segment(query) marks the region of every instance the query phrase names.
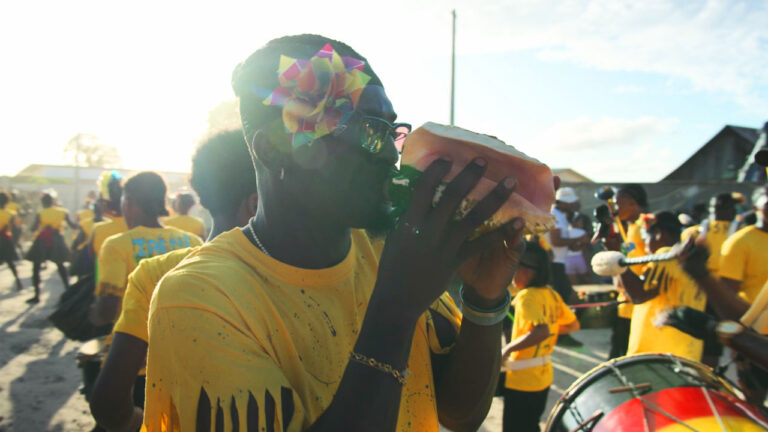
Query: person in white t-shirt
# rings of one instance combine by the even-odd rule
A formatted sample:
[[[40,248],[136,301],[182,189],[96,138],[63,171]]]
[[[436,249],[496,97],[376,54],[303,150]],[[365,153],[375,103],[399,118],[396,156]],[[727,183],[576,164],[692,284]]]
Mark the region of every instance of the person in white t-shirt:
[[[585,284],[589,282],[590,276],[589,270],[584,257],[584,248],[590,243],[584,242],[578,242],[568,247],[566,255],[565,264],[565,271],[572,285],[581,284]],[[583,220],[580,218],[571,217],[567,235],[567,239],[581,239],[588,235],[582,224]]]
[[[569,226],[568,217],[576,208],[579,199],[573,188],[563,187],[557,190],[555,197],[556,201],[551,212],[555,217],[555,228],[548,233],[549,241],[552,247],[553,256],[552,269],[552,287],[562,298],[567,303],[573,303],[577,298],[566,272],[565,264],[569,247],[590,241],[585,234],[577,238],[570,238],[568,234]],[[580,346],[580,342],[567,335],[559,340],[561,345]]]

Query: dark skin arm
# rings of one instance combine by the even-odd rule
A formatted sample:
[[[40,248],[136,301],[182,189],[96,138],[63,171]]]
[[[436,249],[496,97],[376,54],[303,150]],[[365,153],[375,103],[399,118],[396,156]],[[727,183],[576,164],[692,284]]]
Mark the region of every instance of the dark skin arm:
[[[68,213],[65,217],[65,220],[68,225],[71,229],[78,229],[79,227],[79,225],[73,221],[72,220],[69,215]]]
[[[380,262],[379,273],[354,351],[403,371],[406,366],[417,320],[433,301],[444,292],[456,271],[465,263],[463,280],[488,302],[501,297],[513,275],[507,271],[511,265],[499,266],[496,253],[473,262],[468,261],[484,252],[502,247],[513,222],[497,230],[469,242],[469,237],[476,227],[493,214],[506,200],[514,188],[514,182],[504,182],[479,203],[465,219],[455,222],[452,218],[461,201],[483,175],[485,163],[471,163],[448,185],[438,205],[433,210],[431,202],[435,189],[451,167],[450,161],[438,160],[428,167],[420,178],[404,220],[411,226],[419,226],[420,234],[416,234],[404,223],[389,235]],[[392,376],[368,366],[350,360],[331,404],[310,429],[314,431],[332,430],[379,431],[394,430],[397,422],[402,387]],[[488,326],[492,329],[465,329],[460,339],[474,335],[491,345],[481,346],[473,354],[481,358],[480,364],[487,368],[495,364],[498,368],[500,326]],[[455,419],[461,430],[476,430],[486,413],[485,400],[475,400]],[[472,275],[483,268],[490,269],[489,275],[507,280],[504,284],[489,286],[483,284],[488,280],[472,279]],[[480,371],[481,375],[494,376],[486,381],[475,385],[482,395],[495,384],[496,372]],[[458,344],[454,349],[455,358],[467,359],[470,355]],[[447,364],[445,370],[449,372],[458,367]],[[478,360],[464,366],[473,369]]]
[[[704,244],[697,244],[692,240],[688,240],[679,259],[684,271],[689,274],[706,293],[708,297],[709,304],[711,304],[720,318],[729,320],[738,321],[749,310],[749,304],[737,295],[741,282],[726,278],[721,278],[719,282],[708,270],[706,266],[709,254]]]
[[[519,337],[508,344],[503,348],[502,355],[502,360],[508,358],[511,353],[515,351],[519,351],[536,345],[546,340],[550,335],[549,326],[545,324],[541,324],[536,326],[528,333]]]
[[[559,229],[554,229],[550,231],[550,241],[553,246],[560,247],[567,247],[588,241],[586,235],[574,239],[566,238],[562,237],[562,234]]]
[[[728,346],[744,356],[749,360],[768,371],[768,338],[767,338],[748,329],[724,342]]]
[[[139,371],[145,364],[148,344],[137,337],[125,333],[115,332],[107,359],[96,380],[90,400],[90,406],[91,412],[99,425],[108,430],[136,430],[138,425],[134,425],[136,418],[141,419],[141,410],[134,407],[132,396],[134,383]]]
[[[89,320],[96,326],[101,326],[115,322],[121,309],[122,303],[122,299],[119,297],[111,295],[97,296],[89,311]]]

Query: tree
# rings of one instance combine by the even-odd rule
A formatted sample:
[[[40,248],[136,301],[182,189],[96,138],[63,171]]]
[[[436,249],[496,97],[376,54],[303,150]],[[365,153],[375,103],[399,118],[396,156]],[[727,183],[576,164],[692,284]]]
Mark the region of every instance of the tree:
[[[98,137],[89,134],[79,133],[68,141],[64,148],[64,155],[76,159],[78,166],[91,167],[104,167],[106,168],[119,167],[122,162],[116,147],[104,144]]]

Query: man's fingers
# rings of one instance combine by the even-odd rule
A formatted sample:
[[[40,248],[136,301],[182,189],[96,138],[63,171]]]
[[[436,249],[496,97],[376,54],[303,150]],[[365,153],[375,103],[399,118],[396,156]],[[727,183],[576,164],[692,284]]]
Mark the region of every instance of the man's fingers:
[[[413,192],[412,198],[405,216],[404,220],[412,224],[420,224],[424,221],[424,217],[431,207],[432,201],[437,187],[450,170],[452,165],[451,161],[447,159],[437,159],[431,163],[419,178]]]
[[[487,163],[484,159],[478,158],[471,162],[446,186],[441,195],[438,205],[431,218],[433,222],[438,226],[444,226],[454,215],[458,209],[461,203],[482,177],[486,169]]]
[[[514,190],[517,184],[516,180],[512,177],[508,177],[503,180],[487,195],[458,223],[458,227],[456,235],[458,235],[463,239],[470,235],[473,231],[494,214],[507,200]]]
[[[521,218],[516,218],[497,229],[489,233],[487,233],[471,241],[465,243],[459,250],[459,260],[462,262],[471,257],[488,249],[499,246],[504,247],[508,257],[517,259],[525,251],[525,245],[521,238],[521,232],[525,225]]]

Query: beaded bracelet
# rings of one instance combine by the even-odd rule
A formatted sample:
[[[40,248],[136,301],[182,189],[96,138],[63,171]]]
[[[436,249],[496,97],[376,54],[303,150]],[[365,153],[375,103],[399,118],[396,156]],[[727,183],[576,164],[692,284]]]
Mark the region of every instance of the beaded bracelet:
[[[467,301],[464,294],[463,284],[460,289],[460,295],[463,302],[462,314],[463,318],[477,325],[484,326],[490,326],[500,323],[507,315],[511,301],[511,295],[507,289],[506,291],[506,295],[504,300],[498,306],[493,309],[484,309],[474,305]]]
[[[405,385],[405,379],[411,373],[407,369],[402,372],[398,371],[388,364],[379,362],[372,358],[354,352],[350,352],[350,359],[359,363],[376,369],[393,376],[401,385]]]

